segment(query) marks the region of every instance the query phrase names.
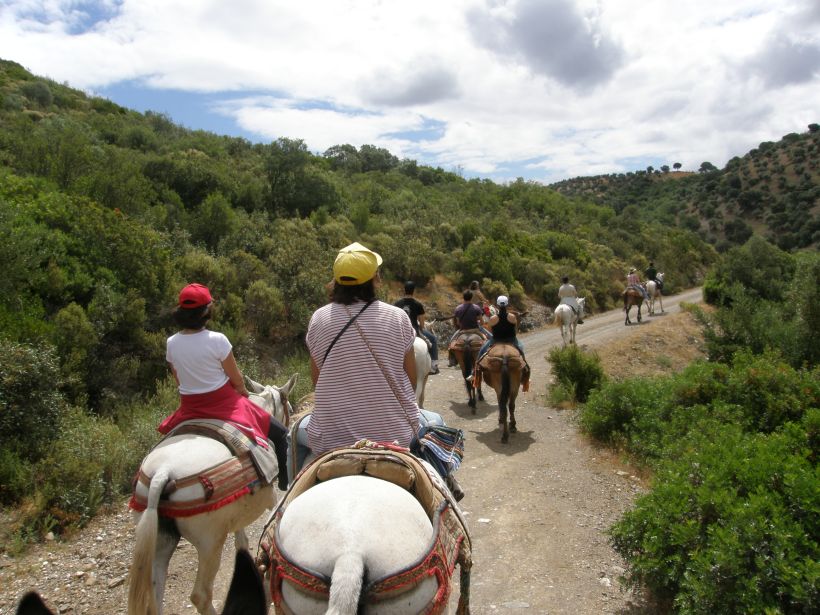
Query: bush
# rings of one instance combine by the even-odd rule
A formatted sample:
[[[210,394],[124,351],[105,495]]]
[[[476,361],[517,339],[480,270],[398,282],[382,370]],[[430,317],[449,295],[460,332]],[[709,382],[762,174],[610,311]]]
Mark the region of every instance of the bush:
[[[572,345],[564,348],[554,348],[550,351],[549,358],[552,365],[552,372],[557,382],[574,391],[574,399],[579,402],[586,402],[592,390],[601,386],[605,378],[604,372],[597,354],[585,352]]]
[[[656,477],[653,491],[639,499],[634,510],[628,512],[610,531],[613,546],[631,564],[627,582],[631,585],[645,584],[660,598],[670,600],[678,613],[814,613],[820,605],[818,587],[818,497],[815,459],[809,449],[808,426],[817,424],[817,409],[802,425],[790,424],[779,433],[768,435],[749,435],[732,425],[702,424],[685,443],[686,455],[663,464]]]

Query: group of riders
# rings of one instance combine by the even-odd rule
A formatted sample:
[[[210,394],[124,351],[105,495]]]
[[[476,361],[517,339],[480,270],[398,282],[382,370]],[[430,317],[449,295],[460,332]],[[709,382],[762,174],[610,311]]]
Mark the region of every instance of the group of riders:
[[[313,312],[306,335],[315,398],[312,414],[290,430],[247,398],[249,394],[226,335],[207,329],[215,305],[208,287],[191,283],[181,290],[174,317],[180,331],[167,339],[166,358],[179,387],[180,405],[157,429],[165,434],[184,421],[197,418],[216,419],[231,422],[260,446],[273,447],[279,467],[278,487],[285,491],[302,466],[328,450],[351,446],[363,440],[392,443],[408,449],[428,425],[444,425],[441,415],[418,407],[415,394],[416,372],[414,341],[417,335],[427,342],[432,361],[431,374],[439,373],[437,336],[426,329],[426,313],[423,305],[414,297],[415,285],[411,280],[404,283],[404,296],[393,305],[376,300],[382,256],[355,242],[339,251],[334,261],[329,303]],[[496,343],[511,344],[524,356],[524,348],[517,338],[518,314],[510,309],[509,298],[500,294],[492,307],[475,281],[463,293],[463,302],[455,309],[452,320],[456,330],[451,343],[464,331],[478,330],[485,339],[478,359]],[[557,292],[560,302],[571,306],[583,324],[583,303],[579,304],[577,290],[566,276]],[[457,500],[464,494],[451,475],[444,478]],[[628,285],[645,291],[633,267],[627,278]],[[657,271],[651,262],[644,275],[657,282]]]

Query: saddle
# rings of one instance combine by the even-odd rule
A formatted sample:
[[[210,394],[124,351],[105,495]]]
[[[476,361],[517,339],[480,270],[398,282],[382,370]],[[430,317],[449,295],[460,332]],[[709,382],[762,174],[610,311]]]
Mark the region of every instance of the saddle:
[[[320,482],[346,476],[363,474],[391,482],[409,491],[418,501],[430,519],[434,529],[434,536],[428,553],[411,568],[397,571],[388,577],[375,580],[362,590],[367,603],[373,603],[388,596],[400,595],[430,576],[438,577],[441,588],[432,603],[424,612],[433,615],[445,612],[450,591],[449,579],[456,564],[460,566],[461,589],[457,614],[464,615],[469,614],[469,595],[471,560],[471,543],[467,526],[461,511],[438,473],[429,465],[413,456],[408,450],[391,444],[379,444],[364,440],[349,448],[337,449],[323,454],[304,469],[268,519],[260,541],[257,565],[269,570],[270,590],[276,613],[285,613],[282,606],[282,583],[285,579],[310,593],[329,595],[329,580],[318,576],[290,561],[279,547],[278,525],[288,505],[296,498]]]
[[[495,342],[488,350],[485,354],[478,359],[477,365],[479,368],[476,372],[476,376],[474,386],[480,386],[483,372],[500,373],[506,361],[508,368],[520,369],[522,373],[522,378],[521,382],[523,391],[529,391],[530,367],[518,349],[514,344],[502,342]]]
[[[273,450],[259,446],[240,430],[230,423],[211,419],[198,419],[183,422],[165,436],[154,448],[169,437],[190,434],[210,437],[224,444],[234,456],[225,461],[205,469],[197,474],[170,481],[166,486],[158,510],[160,515],[173,518],[191,516],[219,508],[230,503],[243,495],[254,492],[262,485],[270,485],[277,476],[278,468]],[[140,512],[146,509],[148,490],[152,479],[140,468],[133,481],[132,495],[128,507]],[[176,491],[199,484],[204,490],[203,496],[181,501],[169,501],[168,497]]]
[[[448,350],[464,351],[467,350],[474,351],[478,351],[485,341],[479,329],[468,329],[464,330],[460,330],[450,343]]]

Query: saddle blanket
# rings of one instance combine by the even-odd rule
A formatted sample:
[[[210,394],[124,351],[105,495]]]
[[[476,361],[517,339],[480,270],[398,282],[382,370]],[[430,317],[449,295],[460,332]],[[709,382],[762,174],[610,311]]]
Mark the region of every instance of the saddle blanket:
[[[447,350],[456,350],[463,351],[468,344],[471,350],[478,350],[483,344],[485,340],[478,329],[469,329],[465,330],[460,330],[451,341]]]
[[[292,487],[271,515],[262,534],[257,564],[265,567],[276,614],[288,613],[282,603],[282,583],[286,580],[306,592],[329,596],[329,580],[320,578],[287,559],[279,547],[277,527],[289,503],[319,482],[350,475],[365,474],[397,484],[414,495],[429,517],[436,533],[427,554],[418,564],[372,583],[362,590],[365,603],[374,603],[387,596],[400,595],[430,576],[438,578],[440,588],[433,601],[423,612],[432,615],[446,612],[450,589],[450,578],[457,563],[460,567],[461,589],[457,614],[464,615],[469,613],[469,580],[472,563],[469,533],[461,511],[438,473],[427,463],[414,457],[408,450],[394,445],[363,440],[352,447],[329,451],[316,459],[300,473]]]
[[[208,419],[184,421],[159,442],[169,437],[187,434],[203,435],[218,440],[228,448],[234,456],[220,463],[205,469],[194,475],[171,481],[165,486],[158,510],[160,515],[173,518],[191,516],[218,509],[249,493],[254,493],[261,485],[269,485],[277,477],[278,469],[272,447],[267,449],[257,445],[239,429],[229,423]],[[140,468],[134,480],[129,507],[139,512],[146,510],[151,478]],[[169,500],[170,494],[195,485],[202,486],[202,495],[183,500]]]

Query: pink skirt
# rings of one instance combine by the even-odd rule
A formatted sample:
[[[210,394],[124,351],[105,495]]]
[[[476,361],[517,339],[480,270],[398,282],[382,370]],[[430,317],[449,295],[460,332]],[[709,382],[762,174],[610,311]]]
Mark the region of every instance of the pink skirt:
[[[161,434],[166,434],[182,422],[193,419],[215,419],[232,423],[239,428],[260,445],[268,447],[268,437],[270,422],[270,416],[266,411],[238,393],[229,382],[218,389],[209,393],[181,395],[181,400],[179,408],[163,420],[157,429]]]

